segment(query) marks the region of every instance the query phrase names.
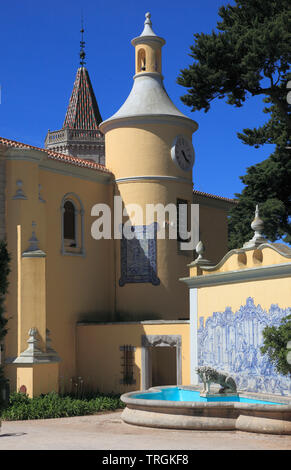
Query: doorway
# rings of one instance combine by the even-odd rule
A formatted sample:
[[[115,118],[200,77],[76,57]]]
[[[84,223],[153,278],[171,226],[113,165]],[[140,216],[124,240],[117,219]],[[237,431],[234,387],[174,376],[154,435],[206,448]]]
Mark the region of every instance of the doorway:
[[[149,352],[151,356],[152,372],[152,386],[173,385],[177,385],[177,377],[176,354],[176,347],[172,347],[151,347]]]
[[[153,386],[166,385],[180,385],[182,381],[181,345],[181,335],[143,335],[142,338],[142,383],[141,385],[143,390],[147,389]]]

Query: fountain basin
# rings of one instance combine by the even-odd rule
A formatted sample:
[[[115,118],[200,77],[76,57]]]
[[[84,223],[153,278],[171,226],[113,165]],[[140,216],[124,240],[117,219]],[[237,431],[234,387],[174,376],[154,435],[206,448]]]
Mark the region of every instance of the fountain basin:
[[[178,387],[162,386],[164,387],[154,387],[146,391],[137,391],[124,394],[120,398],[126,405],[121,417],[125,423],[137,425],[162,428],[202,430],[236,430],[261,433],[276,434],[291,434],[291,398],[243,392],[236,396],[224,396],[200,397],[201,387],[184,386]]]

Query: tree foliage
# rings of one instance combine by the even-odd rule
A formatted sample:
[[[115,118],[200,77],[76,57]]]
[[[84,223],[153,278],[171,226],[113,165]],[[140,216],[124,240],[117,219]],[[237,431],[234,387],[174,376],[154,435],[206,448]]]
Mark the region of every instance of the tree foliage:
[[[5,299],[8,289],[8,277],[10,270],[9,263],[10,265],[10,256],[7,250],[6,241],[0,241],[0,345],[7,332],[6,324],[8,320],[5,316]],[[0,364],[0,390],[2,385],[6,382],[4,376],[3,369]]]
[[[10,270],[9,264],[10,262],[10,256],[7,250],[7,246],[5,241],[0,241],[0,343],[3,339],[7,332],[6,325],[8,320],[5,317],[5,308],[4,304],[6,295],[8,290],[8,284],[9,286],[8,277]]]
[[[198,33],[194,35],[195,43],[191,48],[190,57],[195,60],[187,69],[183,69],[177,82],[188,89],[188,93],[181,98],[186,105],[190,106],[192,111],[200,110],[209,111],[212,100],[219,99],[226,99],[227,103],[240,108],[248,97],[262,95],[266,107],[262,110],[269,118],[263,126],[253,129],[245,129],[237,135],[243,143],[257,148],[266,144],[273,144],[275,149],[268,159],[247,169],[247,175],[240,177],[245,186],[241,194],[236,194],[238,204],[232,209],[229,220],[230,248],[238,248],[253,235],[250,224],[256,203],[260,203],[260,213],[265,223],[265,235],[272,241],[282,237],[286,242],[291,243],[291,178],[290,151],[285,148],[291,146],[291,107],[287,100],[287,84],[291,77],[290,69],[291,57],[291,10],[289,0],[237,0],[235,5],[222,6],[219,10],[220,20],[217,25],[217,31],[210,34]]]
[[[289,375],[291,379],[291,362],[288,362],[287,357],[288,351],[287,346],[289,341],[291,341],[291,315],[287,316],[288,317],[283,318],[279,327],[271,326],[266,327],[263,331],[264,344],[261,348],[261,352],[267,355],[269,359],[275,366],[278,372],[284,375]]]

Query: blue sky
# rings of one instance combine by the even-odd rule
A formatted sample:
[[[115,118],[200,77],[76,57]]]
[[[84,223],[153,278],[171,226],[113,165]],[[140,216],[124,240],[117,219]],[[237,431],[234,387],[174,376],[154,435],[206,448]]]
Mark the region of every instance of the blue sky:
[[[180,71],[191,63],[189,55],[194,33],[200,32],[209,33],[216,28],[219,6],[235,2],[223,0],[147,0],[131,0],[103,2],[94,0],[51,0],[47,2],[36,0],[12,0],[1,4],[1,26],[0,37],[2,46],[0,75],[1,93],[0,118],[0,136],[42,147],[48,129],[56,130],[62,127],[65,114],[79,62],[80,21],[82,9],[84,17],[86,49],[86,62],[103,120],[116,112],[126,99],[132,87],[134,71],[134,49],[130,42],[132,38],[138,36],[143,30],[144,16],[147,11],[151,12],[154,32],[167,40],[163,50],[163,70],[165,87],[174,104],[185,114],[198,122],[199,128],[193,139],[196,155],[193,173],[195,189],[231,198],[244,188],[238,176],[246,174],[246,168],[267,158],[273,149],[270,145],[260,149],[254,149],[241,143],[236,134],[244,128],[261,125],[266,119],[266,115],[262,112],[263,106],[262,98],[249,98],[242,108],[235,108],[220,100],[214,101],[209,112],[192,112],[179,99],[187,90],[175,83]]]

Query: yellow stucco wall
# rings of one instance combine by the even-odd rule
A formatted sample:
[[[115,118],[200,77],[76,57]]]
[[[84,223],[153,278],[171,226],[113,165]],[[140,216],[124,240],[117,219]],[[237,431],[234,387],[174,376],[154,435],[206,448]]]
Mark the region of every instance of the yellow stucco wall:
[[[59,366],[56,362],[51,364],[40,364],[28,365],[20,367],[16,367],[16,371],[17,381],[16,389],[19,390],[22,386],[26,387],[27,394],[31,397],[40,395],[55,391],[56,393],[58,390],[59,373],[58,368]]]
[[[22,157],[18,152],[14,159],[8,159],[6,176],[7,184],[6,198],[7,202],[7,232],[8,248],[12,256],[9,292],[7,299],[7,315],[9,319],[9,330],[5,343],[5,357],[14,358],[27,348],[28,328],[37,327],[40,341],[39,346],[43,349],[45,338],[45,328],[50,329],[53,346],[61,358],[60,370],[66,370],[70,375],[75,375],[75,327],[76,321],[93,317],[96,321],[101,314],[110,320],[114,306],[113,290],[114,280],[114,271],[113,244],[111,240],[94,240],[91,235],[91,225],[94,220],[91,215],[92,206],[101,201],[111,206],[113,194],[110,180],[104,178],[104,184],[98,180],[98,171],[94,179],[94,171],[72,168],[68,165],[49,161],[42,152],[25,153]],[[84,256],[62,255],[61,250],[61,201],[66,193],[76,193],[82,202],[84,210]],[[22,252],[27,250],[32,232],[32,221],[36,222],[35,233],[39,241],[39,247],[45,254],[46,258],[22,258]],[[16,183],[18,179],[22,180],[26,200],[13,199],[17,189]],[[15,383],[15,370],[9,366],[10,379]],[[41,196],[46,202],[40,202],[38,196],[38,184],[41,184]],[[34,161],[28,161],[32,154]],[[77,221],[80,227],[80,215]]]
[[[157,72],[162,73],[161,66],[161,51],[159,43],[153,41],[151,44],[140,44],[135,47],[135,73],[143,72],[144,70],[141,70],[141,56],[139,52],[143,50],[142,56],[144,64],[145,62],[145,72]]]
[[[200,240],[202,240],[205,247],[204,257],[215,263],[219,262],[222,257],[227,253],[228,249],[227,243],[228,239],[228,229],[227,210],[224,208],[210,206],[206,204],[200,203],[199,208],[199,228]],[[194,202],[195,204],[195,197]]]
[[[192,181],[192,171],[185,172],[176,166],[171,158],[170,151],[174,138],[179,134],[183,134],[192,141],[192,136],[193,130],[185,125],[163,124],[156,121],[151,124],[133,124],[129,127],[117,127],[107,132],[105,136],[106,154],[106,165],[114,174],[116,178],[120,178],[132,176],[159,175],[164,175],[182,177]]]
[[[215,312],[224,312],[226,307],[231,307],[234,313],[243,305],[245,305],[247,297],[253,297],[255,305],[260,304],[263,309],[269,310],[271,304],[278,304],[280,308],[287,308],[291,306],[291,277],[283,279],[269,279],[257,281],[208,287],[199,289],[198,300],[198,308],[199,316],[205,319],[210,316]]]
[[[255,305],[260,304],[262,308],[268,310],[272,304],[277,304],[281,308],[287,308],[291,306],[291,268],[280,276],[274,271],[274,275],[271,274],[268,278],[264,277],[264,269],[270,269],[290,264],[290,253],[285,252],[280,252],[282,245],[270,244],[266,244],[257,249],[233,250],[226,254],[224,258],[215,266],[211,268],[204,268],[194,263],[190,267],[190,277],[195,283],[195,278],[207,281],[207,276],[212,277],[213,281],[212,285],[202,285],[198,287],[198,322],[201,315],[205,319],[213,314],[213,312],[223,312],[226,307],[231,307],[234,312],[238,310],[240,306],[245,304],[248,297],[253,297]],[[217,281],[219,274],[229,274],[230,276],[223,284]],[[240,280],[239,273],[245,272],[249,273],[246,278]],[[252,270],[257,270],[257,279],[251,279]]]
[[[185,172],[176,166],[171,157],[170,153],[174,138],[179,134],[185,134],[191,141],[193,130],[184,123],[180,125],[176,124],[163,123],[156,120],[150,124],[136,122],[128,126],[117,127],[108,131],[105,136],[106,150],[106,163],[109,169],[114,173],[116,180],[115,195],[120,195],[124,204],[139,204],[145,213],[146,204],[177,204],[177,197],[192,203],[192,172]],[[180,251],[177,240],[165,240],[157,240],[157,275],[160,280],[160,286],[155,286],[148,284],[129,284],[119,287],[118,283],[120,276],[120,262],[117,263],[116,278],[116,303],[118,311],[130,313],[133,319],[161,318],[166,319],[188,318],[188,305],[187,290],[177,279],[187,274],[187,265],[191,260],[193,256],[192,252]],[[147,176],[175,177],[173,180],[161,179],[134,179],[118,181],[122,178],[141,177]],[[120,242],[116,242],[116,259],[120,261]],[[145,224],[145,216],[143,221],[135,219],[133,225]]]
[[[149,283],[124,284],[121,288],[118,284],[121,275],[120,266],[120,241],[116,241],[116,273],[117,311],[130,313],[133,319],[139,319],[158,318],[167,319],[188,318],[188,299],[186,286],[178,281],[178,272],[182,276],[187,274],[187,265],[193,258],[192,252],[179,250],[177,240],[169,240],[166,232],[166,240],[157,239],[157,274],[160,280],[160,286],[154,286]],[[118,193],[122,195],[122,199],[126,205],[132,203],[139,204],[145,213],[147,203],[167,205],[171,203],[176,205],[177,197],[191,201],[192,186],[174,182],[169,183],[153,181],[123,183],[118,185]],[[146,220],[141,221],[137,220],[132,221],[133,225],[145,224]],[[153,220],[157,221],[156,215]]]
[[[159,324],[123,323],[104,324],[77,325],[77,354],[78,374],[83,378],[85,385],[87,384],[94,390],[99,390],[102,392],[108,392],[123,393],[128,391],[141,389],[141,339],[142,335],[181,335],[182,343],[182,384],[190,384],[190,362],[189,323]],[[136,347],[134,369],[134,376],[136,383],[132,385],[124,385],[119,383],[122,378],[122,353],[119,347],[123,345],[130,345]]]

